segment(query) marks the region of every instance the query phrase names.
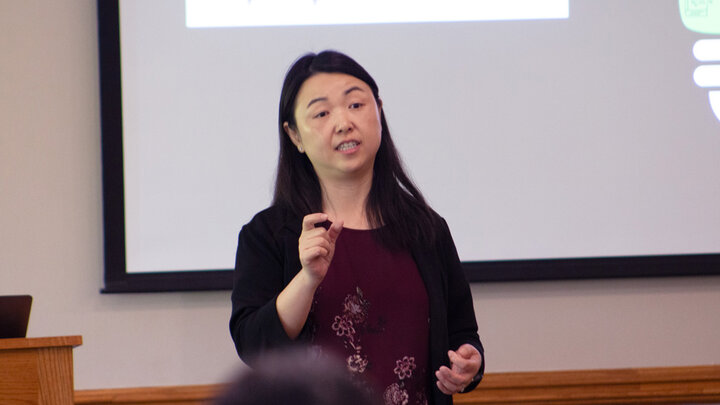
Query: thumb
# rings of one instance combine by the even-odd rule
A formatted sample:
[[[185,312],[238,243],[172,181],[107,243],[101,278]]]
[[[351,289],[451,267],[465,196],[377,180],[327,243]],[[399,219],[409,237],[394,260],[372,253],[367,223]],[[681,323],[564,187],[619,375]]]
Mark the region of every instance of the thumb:
[[[331,243],[335,243],[339,235],[343,228],[343,223],[345,223],[341,220],[339,220],[333,223],[332,223],[328,231],[328,235]]]
[[[480,355],[477,349],[471,345],[469,344],[463,344],[455,351],[458,355],[465,359],[469,359],[476,355]]]

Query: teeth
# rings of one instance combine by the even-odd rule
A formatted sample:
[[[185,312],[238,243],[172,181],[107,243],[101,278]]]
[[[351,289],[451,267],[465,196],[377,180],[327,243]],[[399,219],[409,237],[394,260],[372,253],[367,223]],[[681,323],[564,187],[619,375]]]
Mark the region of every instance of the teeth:
[[[342,144],[337,147],[338,150],[341,151],[347,150],[355,147],[359,144],[358,143],[354,141],[350,141],[352,142],[347,142]]]

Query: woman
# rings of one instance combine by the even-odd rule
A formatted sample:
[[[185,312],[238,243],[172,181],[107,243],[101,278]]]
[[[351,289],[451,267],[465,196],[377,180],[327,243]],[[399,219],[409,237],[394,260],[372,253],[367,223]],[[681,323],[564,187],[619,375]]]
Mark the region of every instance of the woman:
[[[470,290],[463,272],[447,224],[429,206],[404,171],[389,132],[376,83],[366,71],[350,57],[332,50],[300,57],[287,73],[281,95],[279,117],[280,151],[273,205],[255,216],[239,233],[230,327],[238,353],[248,363],[262,362],[262,353],[284,346],[305,344],[345,359],[349,370],[370,388],[381,392],[387,404],[452,404],[451,394],[468,391],[476,386],[484,370],[482,345],[479,340]]]

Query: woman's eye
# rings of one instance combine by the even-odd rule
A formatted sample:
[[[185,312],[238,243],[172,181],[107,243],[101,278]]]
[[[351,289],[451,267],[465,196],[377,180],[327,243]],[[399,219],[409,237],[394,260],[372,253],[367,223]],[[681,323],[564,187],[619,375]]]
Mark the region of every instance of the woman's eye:
[[[327,115],[327,112],[325,111],[321,111],[323,112],[318,113],[313,117],[315,118],[321,118]]]
[[[360,103],[354,103],[349,106],[350,109],[355,109],[359,108],[364,104]]]

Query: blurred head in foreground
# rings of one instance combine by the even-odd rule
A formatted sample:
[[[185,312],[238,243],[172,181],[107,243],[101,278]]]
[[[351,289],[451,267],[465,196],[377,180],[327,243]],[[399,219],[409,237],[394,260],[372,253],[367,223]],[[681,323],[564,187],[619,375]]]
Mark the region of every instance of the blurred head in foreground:
[[[346,367],[336,359],[309,354],[305,351],[282,351],[266,356],[255,364],[255,368],[244,370],[232,380],[216,400],[213,405],[256,405],[260,404],[273,405],[289,404],[298,405],[377,405],[383,403],[370,392],[351,379]]]

